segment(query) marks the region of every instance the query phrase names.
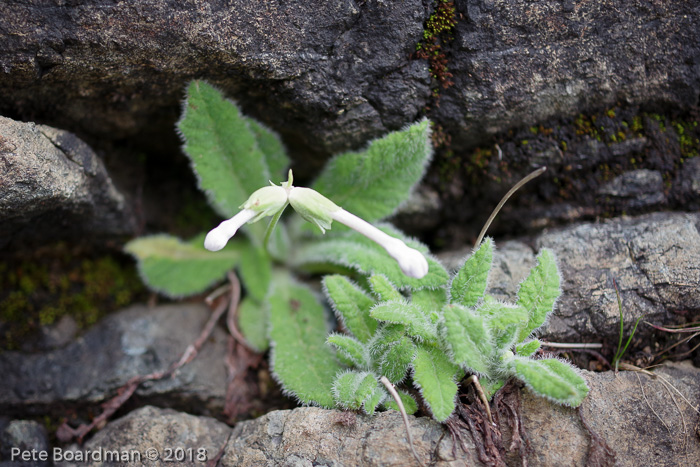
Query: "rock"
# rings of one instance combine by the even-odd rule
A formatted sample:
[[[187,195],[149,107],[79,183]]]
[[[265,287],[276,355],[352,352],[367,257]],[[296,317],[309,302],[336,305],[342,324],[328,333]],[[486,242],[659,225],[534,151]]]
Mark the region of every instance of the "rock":
[[[700,377],[700,370],[689,363],[668,363],[654,372],[659,375],[656,379],[644,374],[628,372],[584,373],[592,390],[580,408],[581,415],[591,430],[603,439],[615,453],[615,465],[629,466],[646,465],[671,466],[693,463],[692,459],[700,459],[700,444],[693,428],[698,422],[698,412],[689,403],[696,407],[700,392],[697,382]],[[533,453],[529,457],[530,465],[590,465],[590,435],[584,428],[579,415],[572,409],[560,407],[526,392],[523,401],[523,424],[532,444]],[[665,387],[661,377],[674,388]],[[613,465],[600,463],[596,465]]]
[[[57,462],[56,466],[113,466],[130,465],[159,466],[170,462],[185,466],[204,466],[207,460],[213,460],[226,443],[231,431],[228,426],[212,418],[195,416],[168,409],[163,409],[147,406],[132,412],[120,419],[113,421],[85,444],[83,450],[74,445],[62,455],[69,461]],[[111,462],[106,456],[109,452],[124,453],[130,462]],[[91,453],[99,453],[103,456],[102,460],[95,461],[90,457]],[[87,460],[79,460],[81,455]]]
[[[700,218],[697,214],[656,213],[634,218],[621,218],[598,224],[582,224],[543,234],[535,242],[536,248],[549,247],[557,254],[563,278],[562,287],[564,292],[544,332],[551,339],[573,342],[583,340],[617,339],[619,326],[619,310],[612,280],[617,282],[621,297],[627,332],[639,317],[644,316],[644,320],[656,324],[671,324],[682,322],[684,315],[689,319],[700,310],[700,296],[697,291],[700,280],[700,233],[698,229]],[[650,335],[654,329],[642,323],[637,329],[638,337]]]
[[[221,461],[222,466],[250,466],[271,465],[304,466],[320,465],[331,466],[399,466],[414,465],[415,461],[407,443],[406,430],[400,414],[394,411],[388,411],[371,417],[333,410],[308,407],[285,411],[275,411],[255,420],[243,422],[236,425]],[[446,436],[441,425],[428,418],[409,417],[415,450],[425,463],[436,460],[436,466],[463,465],[474,465],[478,462],[473,450],[454,463],[451,453],[452,445],[450,437]]]
[[[25,467],[39,467],[51,465],[47,460],[41,461],[37,455],[33,461],[31,457],[26,461],[22,460],[21,453],[26,453],[31,456],[33,451],[34,452],[47,452],[49,448],[49,442],[47,433],[45,427],[34,421],[22,420],[14,420],[5,425],[0,433],[0,467],[20,466]]]
[[[68,238],[89,242],[111,236],[133,234],[135,226],[132,215],[123,197],[113,185],[100,159],[86,144],[70,133],[45,126],[18,122],[0,116],[0,158],[4,164],[0,176],[0,248],[51,241]]]
[[[457,11],[464,19],[457,22],[452,48],[447,52],[448,66],[455,84],[443,92],[435,118],[454,136],[453,146],[458,150],[484,139],[484,135],[493,135],[515,127],[526,127],[554,117],[572,116],[586,110],[596,109],[622,102],[629,104],[664,102],[678,108],[687,109],[697,104],[700,93],[699,71],[696,62],[700,46],[700,31],[694,26],[700,13],[690,4],[680,1],[667,2],[662,6],[643,0],[624,2],[609,0],[592,3],[576,3],[547,0],[533,9],[531,1],[519,0],[504,3],[481,0],[456,1]]]
[[[207,78],[244,103],[244,109],[283,134],[297,155],[327,155],[353,147],[415,119],[431,99],[430,72],[426,61],[412,59],[432,9],[431,2],[416,0],[397,2],[347,2],[336,0],[264,5],[246,0],[213,4],[172,2],[104,2],[48,4],[15,0],[1,4],[0,71],[0,112],[26,119],[41,120],[98,140],[138,139],[145,148],[155,139],[177,141],[172,130],[184,84],[194,77]],[[697,25],[700,15],[693,4],[679,0],[667,2],[609,0],[576,4],[554,0],[543,1],[535,8],[526,0],[496,3],[489,0],[461,0],[456,2],[454,39],[442,48],[455,85],[441,91],[440,107],[433,106],[432,117],[452,135],[455,152],[481,143],[498,132],[621,102],[627,104],[665,104],[682,110],[697,104],[700,91],[697,63],[700,40]]]
[[[665,201],[664,188],[662,174],[657,171],[642,169],[624,173],[606,184],[600,187],[598,191],[599,195],[626,199],[627,198],[631,200],[626,205],[631,209],[647,208],[662,205]]]
[[[602,465],[661,465],[689,465],[700,456],[700,446],[692,429],[698,424],[698,412],[688,404],[695,404],[700,396],[700,370],[688,363],[668,363],[655,371],[656,377],[631,372],[583,373],[592,390],[580,410],[559,406],[523,390],[520,409],[524,430],[532,447],[527,462],[537,466],[588,465],[595,459]],[[238,423],[233,430],[212,419],[150,407],[145,407],[109,424],[84,445],[87,450],[135,450],[143,453],[149,447],[155,447],[162,455],[166,448],[206,449],[208,459],[226,445],[219,465],[233,466],[285,465],[290,466],[348,466],[352,465],[381,466],[417,465],[408,447],[405,430],[400,414],[392,410],[372,416],[310,407],[271,412],[257,419]],[[466,453],[459,447],[453,452],[453,440],[443,426],[428,418],[410,416],[409,421],[416,451],[426,465],[448,466],[483,465],[479,460],[474,439],[469,434],[464,437]],[[596,435],[608,445],[606,457],[601,459],[602,444],[590,442]],[[508,465],[522,465],[515,452],[510,454]],[[505,448],[509,445],[509,428],[502,426]],[[665,390],[664,384],[672,385],[674,389]],[[93,462],[86,465],[112,465]]]
[[[563,292],[555,307],[555,311],[541,331],[541,336],[550,341],[575,342],[615,342],[619,332],[619,311],[612,279],[616,280],[622,298],[625,328],[629,332],[637,318],[644,315],[644,320],[658,324],[676,323],[700,311],[700,296],[697,292],[700,281],[700,272],[697,267],[700,262],[700,217],[696,214],[670,213],[658,213],[632,218],[619,218],[596,224],[581,224],[543,233],[535,239],[536,252],[545,247],[550,248],[556,253],[563,280],[561,285]],[[492,273],[489,280],[489,292],[501,300],[515,301],[519,283],[524,279],[535,262],[535,252],[523,242],[509,241],[497,246]],[[463,263],[471,248],[442,253],[439,257],[448,267],[454,269]],[[650,336],[654,330],[649,326],[640,324],[636,332],[637,337]]]
[[[60,7],[13,2],[0,5],[0,28],[6,32],[0,40],[0,91],[0,111],[25,116],[41,114],[44,121],[107,141],[147,135],[167,129],[169,139],[176,140],[173,128],[185,84],[195,77],[208,79],[242,102],[246,111],[263,118],[271,126],[307,148],[326,154],[365,143],[370,138],[414,120],[430,96],[428,64],[409,59],[422,35],[428,12],[421,0],[399,2],[349,2],[338,0],[280,4],[239,0],[233,3],[205,4],[174,2],[129,2],[119,5],[97,1],[82,5],[63,3]]]
[[[183,304],[163,306],[153,309],[142,306],[135,306],[109,316],[66,347],[39,354],[29,354],[7,351],[0,354],[0,374],[6,375],[0,381],[0,413],[44,413],[67,406],[94,405],[115,395],[117,390],[133,377],[167,369],[199,335],[210,314],[205,306]],[[142,400],[190,410],[196,413],[219,413],[223,409],[226,387],[226,333],[218,327],[193,361],[179,370],[172,378],[142,384],[136,392]]]

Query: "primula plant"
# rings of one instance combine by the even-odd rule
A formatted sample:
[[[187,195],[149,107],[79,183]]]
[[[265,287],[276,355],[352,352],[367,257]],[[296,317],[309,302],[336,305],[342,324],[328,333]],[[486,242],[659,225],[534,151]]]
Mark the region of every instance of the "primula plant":
[[[190,83],[183,116],[178,125],[199,184],[216,211],[226,220],[207,234],[185,241],[163,234],[132,240],[125,249],[136,257],[145,282],[153,289],[174,298],[201,293],[220,281],[229,270],[236,269],[247,294],[239,305],[239,326],[250,346],[262,352],[269,348],[273,374],[286,392],[305,404],[361,410],[371,414],[379,408],[399,408],[386,392],[399,384],[399,399],[410,413],[419,408],[407,385],[412,383],[437,421],[445,421],[455,409],[457,384],[467,372],[479,375],[488,397],[514,375],[534,391],[557,402],[573,406],[579,405],[588,391],[584,380],[571,366],[557,359],[532,359],[540,344],[527,338],[545,322],[559,294],[559,276],[553,254],[544,249],[528,278],[522,283],[515,304],[502,303],[485,294],[492,257],[493,242],[488,238],[452,278],[422,245],[381,220],[393,214],[422,177],[431,156],[430,125],[427,119],[370,143],[365,150],[334,156],[310,188],[294,186],[288,159],[278,136],[256,121],[242,115],[237,106],[203,81]],[[323,277],[323,290],[344,332],[330,333],[324,305],[310,287],[297,279],[299,274],[333,274]],[[267,227],[259,221],[270,218]]]

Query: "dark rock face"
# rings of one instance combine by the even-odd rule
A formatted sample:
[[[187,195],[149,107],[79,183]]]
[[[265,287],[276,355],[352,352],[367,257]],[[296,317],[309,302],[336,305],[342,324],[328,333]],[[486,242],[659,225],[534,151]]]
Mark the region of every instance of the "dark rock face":
[[[90,148],[73,134],[46,126],[23,123],[0,117],[0,160],[3,164],[0,178],[0,248],[10,245],[37,242],[41,240],[83,237],[85,242],[108,236],[133,234],[135,226],[133,217],[123,196],[116,190],[101,161]]]
[[[452,52],[447,56],[455,85],[443,93],[436,119],[455,135],[453,142],[456,148],[468,146],[482,139],[484,134],[495,134],[514,127],[528,126],[550,118],[576,114],[587,109],[595,109],[621,102],[628,104],[666,104],[686,109],[698,104],[700,93],[700,32],[696,26],[700,9],[697,4],[680,1],[657,3],[641,0],[628,1],[608,0],[599,2],[545,1],[535,5],[525,0],[498,2],[490,0],[463,0],[456,2],[458,11],[465,18],[458,22]]]
[[[352,148],[414,119],[432,99],[427,62],[411,59],[431,10],[428,1],[379,2],[325,1],[276,3],[240,0],[233,3],[197,1],[54,2],[11,0],[0,5],[0,112],[25,120],[41,120],[102,142],[147,135],[175,141],[172,129],[185,82],[195,77],[211,80],[244,104],[245,109],[281,132],[292,149],[306,158]],[[700,93],[700,10],[695,3],[679,0],[664,2],[607,0],[602,2],[519,1],[495,3],[491,0],[457,1],[454,40],[444,48],[455,86],[442,91],[440,105],[430,115],[453,135],[454,149],[472,147],[491,135],[513,128],[620,102],[628,104],[667,104],[684,110],[697,104]]]
[[[216,83],[283,134],[300,139],[304,146],[326,153],[362,144],[369,138],[413,120],[429,96],[427,64],[408,60],[422,34],[427,12],[420,0],[401,2],[368,2],[326,1],[275,3],[244,0],[235,2],[193,0],[185,2],[129,1],[115,4],[98,1],[52,4],[41,2],[5,2],[0,8],[2,36],[0,58],[0,112],[51,121],[61,126],[108,140],[133,136],[146,128],[152,131],[165,121],[172,131],[185,83],[194,78],[205,78]]]
[[[28,460],[22,460],[21,453],[31,454],[33,450],[35,453],[49,450],[49,440],[45,427],[35,421],[21,420],[13,420],[0,428],[0,467],[18,466],[27,467],[42,467],[52,465],[46,460],[42,461],[37,456],[31,457],[27,457]]]
[[[75,406],[103,401],[113,396],[120,387],[133,377],[167,369],[197,337],[208,317],[208,311],[204,306],[172,305],[150,310],[144,306],[136,306],[110,316],[82,336],[63,348],[39,354],[30,354],[6,351],[0,355],[0,374],[5,375],[0,381],[0,411],[4,413],[44,413],[62,405]],[[138,396],[175,407],[191,408],[200,413],[218,412],[223,409],[226,386],[226,337],[222,329],[216,329],[195,360],[177,372],[173,377],[142,385],[137,391]]]

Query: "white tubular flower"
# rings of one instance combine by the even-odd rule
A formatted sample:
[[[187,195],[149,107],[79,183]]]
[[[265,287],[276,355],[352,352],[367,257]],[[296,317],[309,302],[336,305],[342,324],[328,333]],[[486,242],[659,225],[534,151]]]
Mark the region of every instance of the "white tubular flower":
[[[238,229],[257,215],[256,211],[249,209],[244,209],[230,219],[224,221],[217,227],[208,233],[204,241],[204,246],[207,250],[214,251],[218,251],[224,248],[230,238],[234,236]]]
[[[424,255],[417,250],[409,247],[401,240],[390,236],[369,223],[343,209],[340,209],[331,213],[331,218],[355,230],[381,246],[386,250],[389,255],[397,261],[402,272],[406,275],[413,278],[420,279],[427,275],[429,267],[428,263]]]

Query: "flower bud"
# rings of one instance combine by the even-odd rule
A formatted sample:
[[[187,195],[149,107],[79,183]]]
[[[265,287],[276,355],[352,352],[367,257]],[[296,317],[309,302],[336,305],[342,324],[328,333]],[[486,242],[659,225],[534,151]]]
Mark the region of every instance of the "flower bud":
[[[289,202],[294,209],[302,218],[318,227],[323,234],[326,230],[330,230],[332,221],[332,214],[340,210],[341,208],[324,196],[312,189],[301,187],[292,187],[288,195]]]
[[[261,188],[255,191],[240,208],[255,211],[255,216],[248,222],[255,222],[264,217],[273,216],[285,208],[288,201],[288,192],[284,187],[272,185]]]

